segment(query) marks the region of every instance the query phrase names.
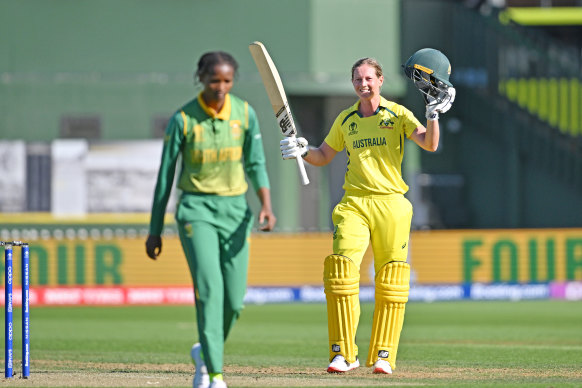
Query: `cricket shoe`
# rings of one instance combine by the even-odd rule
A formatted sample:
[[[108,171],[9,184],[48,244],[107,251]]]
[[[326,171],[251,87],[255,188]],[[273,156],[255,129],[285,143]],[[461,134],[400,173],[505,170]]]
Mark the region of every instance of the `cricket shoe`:
[[[379,359],[374,363],[373,368],[373,373],[378,374],[392,374],[392,369],[390,364],[387,360]]]
[[[213,378],[211,384],[210,383],[210,388],[227,388],[227,385],[222,378],[215,378],[217,377]]]
[[[338,354],[332,360],[327,369],[327,373],[344,373],[360,366],[359,358],[358,360],[357,356],[355,362],[349,364],[343,356]]]
[[[200,342],[193,345],[191,352],[191,356],[195,366],[195,373],[193,381],[193,388],[210,388],[210,381],[208,373],[207,368],[202,357],[202,350]]]

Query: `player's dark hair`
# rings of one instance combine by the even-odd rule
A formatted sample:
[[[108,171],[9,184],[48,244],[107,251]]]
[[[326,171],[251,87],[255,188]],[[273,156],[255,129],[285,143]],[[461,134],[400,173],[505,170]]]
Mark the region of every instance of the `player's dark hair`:
[[[235,76],[236,76],[238,68],[238,64],[234,57],[227,53],[222,51],[215,51],[213,52],[207,52],[201,56],[198,62],[197,69],[194,75],[195,81],[199,81],[201,76],[214,73],[214,69],[216,65],[222,64],[226,64],[230,65],[233,69]]]
[[[383,71],[382,67],[379,62],[375,59],[373,58],[367,57],[365,58],[360,59],[352,66],[351,73],[351,78],[353,81],[353,75],[355,70],[362,65],[366,64],[374,68],[375,70],[376,75],[378,78],[382,76],[383,75]]]

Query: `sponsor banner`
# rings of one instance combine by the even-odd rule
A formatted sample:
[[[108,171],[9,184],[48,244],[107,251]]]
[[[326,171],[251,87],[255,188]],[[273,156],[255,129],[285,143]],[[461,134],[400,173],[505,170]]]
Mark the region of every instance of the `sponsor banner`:
[[[466,286],[458,285],[412,285],[410,288],[409,301],[417,301],[428,302],[437,301],[460,300],[465,298],[470,294]]]
[[[54,288],[30,288],[30,304],[38,306],[79,305],[138,305],[179,304],[194,304],[193,287],[142,287],[136,288],[130,287],[126,288],[122,287],[56,287]],[[22,305],[21,291],[14,288],[13,305]],[[0,301],[4,303],[4,292],[0,297]]]
[[[85,305],[92,306],[109,305],[194,305],[193,287],[56,287],[54,288],[30,288],[30,304],[34,306]],[[571,282],[567,283],[531,284],[483,284],[461,285],[411,285],[409,299],[412,302],[458,301],[466,299],[475,300],[508,300],[555,299],[582,300],[582,282]],[[299,287],[249,287],[245,297],[245,303],[250,304],[283,303],[301,302],[306,303],[325,303],[324,287],[301,286]],[[373,302],[375,290],[373,286],[360,286],[360,302]],[[21,290],[14,288],[13,303],[17,307],[22,305]],[[0,296],[0,302],[4,304],[4,292]]]
[[[150,286],[163,287],[171,284],[180,287],[189,286],[192,282],[188,265],[177,236],[166,236],[163,240],[163,252],[156,261],[147,258],[145,251],[145,237],[141,239],[112,235],[105,239],[78,239],[71,233],[70,238],[38,240],[30,242],[30,280],[32,286],[45,287],[145,287]],[[255,287],[279,287],[302,285],[318,285],[322,283],[323,259],[332,252],[332,234],[316,233],[304,234],[253,234],[251,238],[248,284]],[[362,284],[370,284],[374,280],[371,249],[364,257],[361,278]],[[14,278],[16,282],[20,282],[20,252],[15,250]],[[1,273],[5,270],[1,262],[0,267]],[[4,277],[0,275],[0,285]],[[302,247],[296,250],[289,247]]]
[[[538,299],[545,299],[550,297],[550,284],[481,284],[477,283],[470,286],[470,292],[469,299],[476,300],[515,300]]]
[[[12,301],[12,306],[22,306],[22,288],[13,288]],[[30,288],[29,291],[29,301],[30,305],[39,304],[38,295],[37,291]],[[0,296],[0,304],[5,304],[5,289],[3,286],[0,290],[1,295]]]
[[[411,279],[413,284],[432,286],[441,285],[446,288],[422,289],[420,299],[429,299],[435,294],[449,293],[451,299],[460,291],[448,285],[471,284],[533,284],[582,282],[582,229],[533,229],[528,230],[489,230],[415,231],[411,234],[408,260],[412,268]],[[189,287],[193,281],[177,235],[164,236],[164,250],[157,261],[150,260],[145,253],[145,236],[137,236],[113,225],[111,230],[102,230],[85,225],[55,230],[51,236],[30,241],[30,278],[32,286],[53,288],[58,287],[165,287],[170,284],[179,287]],[[333,251],[331,233],[274,234],[255,233],[251,236],[248,284],[252,287],[273,287],[320,286],[322,282],[323,259]],[[360,269],[361,285],[373,285],[374,279],[373,255],[370,247],[364,256]],[[15,249],[14,280],[19,285],[20,279],[19,251]],[[0,262],[0,285],[3,281],[3,266]],[[16,236],[1,236],[6,241]]]
[[[318,287],[309,286],[305,286],[300,288],[299,296],[301,301],[306,302],[325,302],[324,286]]]
[[[421,284],[521,283],[525,284],[559,282],[571,282],[582,281],[582,229],[513,229],[511,230],[465,230],[415,231],[411,235],[409,260],[413,273],[414,282]]]
[[[582,282],[569,282],[567,283],[552,283],[550,286],[550,294],[551,298],[555,299],[578,300],[582,300]]]
[[[293,302],[299,300],[298,288],[284,287],[259,287],[257,288],[249,288],[245,296],[245,303],[257,304]]]

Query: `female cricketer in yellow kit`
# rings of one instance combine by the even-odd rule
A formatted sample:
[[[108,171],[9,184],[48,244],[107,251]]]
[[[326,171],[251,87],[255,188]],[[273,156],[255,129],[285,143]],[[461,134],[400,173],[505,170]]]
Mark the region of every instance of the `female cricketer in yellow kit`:
[[[176,218],[181,242],[190,270],[194,286],[199,343],[192,347],[191,354],[196,366],[193,384],[194,388],[222,388],[227,386],[222,377],[224,343],[242,309],[246,289],[249,258],[249,238],[252,225],[252,215],[245,196],[248,186],[245,173],[257,194],[262,206],[258,216],[261,230],[268,231],[273,229],[276,219],[271,209],[270,191],[260,130],[255,111],[247,102],[229,93],[232,88],[238,64],[230,54],[218,51],[204,54],[199,61],[195,77],[205,87],[198,95],[179,109],[172,117],[166,129],[161,162],[153,201],[149,235],[146,242],[146,254],[155,261],[161,252],[162,244],[161,235],[166,207],[171,190],[177,161],[181,160],[180,173],[177,185],[182,192],[176,210]]]
[[[284,159],[292,159],[301,156],[312,165],[320,166],[328,164],[340,150],[346,149],[348,161],[344,185],[345,194],[333,212],[333,253],[324,259],[324,286],[327,302],[330,363],[326,371],[340,373],[359,367],[358,352],[355,337],[360,315],[359,296],[359,276],[362,259],[370,241],[373,249],[375,273],[375,305],[371,340],[366,365],[373,366],[373,372],[391,374],[395,364],[398,345],[409,290],[410,268],[407,262],[408,243],[412,214],[412,204],[403,196],[409,188],[402,179],[401,168],[405,138],[409,138],[425,150],[436,151],[439,141],[438,113],[448,110],[455,96],[451,86],[452,97],[440,104],[436,103],[427,105],[427,126],[423,126],[407,108],[381,97],[380,90],[384,80],[381,66],[373,58],[364,58],[357,61],[352,68],[352,83],[359,100],[353,105],[339,114],[322,144],[317,148],[309,147],[305,138],[288,138],[281,141],[281,151]]]

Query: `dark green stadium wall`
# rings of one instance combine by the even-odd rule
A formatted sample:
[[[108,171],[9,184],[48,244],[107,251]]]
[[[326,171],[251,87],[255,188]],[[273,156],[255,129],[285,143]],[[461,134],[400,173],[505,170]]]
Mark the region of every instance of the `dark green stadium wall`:
[[[296,167],[281,160],[278,145],[280,137],[271,107],[248,49],[248,44],[256,40],[264,42],[277,64],[289,96],[293,98],[314,97],[321,99],[329,111],[339,112],[338,99],[353,97],[349,71],[354,61],[365,56],[375,57],[383,64],[386,78],[385,95],[397,99],[406,93],[405,81],[400,68],[400,1],[372,0],[250,0],[238,1],[216,0],[29,0],[25,1],[0,1],[0,135],[5,140],[17,139],[48,142],[60,137],[64,118],[90,117],[99,119],[101,140],[134,140],[152,138],[163,122],[182,104],[193,97],[201,88],[192,81],[196,62],[203,52],[220,49],[232,53],[240,63],[239,78],[232,92],[246,98],[256,109],[261,123],[274,196],[273,201],[282,231],[329,229],[331,200],[341,188],[326,168],[311,172],[314,184],[300,189]],[[331,123],[330,112],[326,116],[314,138],[322,138]],[[341,176],[346,165],[339,160],[337,170]],[[328,187],[330,179],[335,182],[333,190]],[[302,123],[302,112],[295,112]]]
[[[96,117],[100,119],[101,140],[137,140],[155,137],[160,125],[180,105],[198,93],[192,77],[197,58],[205,51],[221,49],[232,53],[240,63],[239,79],[233,92],[245,97],[257,110],[264,136],[269,171],[272,177],[273,201],[281,231],[329,229],[331,207],[340,198],[345,161],[339,157],[329,168],[308,168],[313,184],[300,188],[294,163],[282,162],[278,150],[279,135],[271,108],[247,47],[254,40],[264,41],[276,62],[291,100],[302,108],[294,114],[309,140],[320,142],[338,111],[354,99],[348,71],[355,60],[365,56],[377,57],[384,66],[386,79],[383,95],[403,102],[420,118],[425,110],[419,94],[403,76],[399,65],[412,53],[422,47],[436,47],[448,54],[453,65],[453,81],[460,71],[474,65],[475,59],[492,48],[474,47],[468,26],[462,30],[454,20],[452,10],[463,5],[453,0],[250,0],[238,1],[216,0],[29,0],[0,2],[0,139],[49,142],[60,137],[63,117]],[[553,172],[523,158],[510,138],[494,133],[500,113],[517,117],[520,111],[508,106],[500,111],[473,108],[487,103],[476,102],[474,90],[459,84],[457,102],[441,121],[443,128],[439,153],[430,154],[412,145],[406,149],[404,171],[411,188],[410,196],[424,197],[424,189],[410,179],[418,173],[463,177],[465,186],[453,192],[437,187],[427,194],[447,221],[440,227],[568,227],[581,225],[580,190],[559,178],[560,168]]]
[[[496,93],[498,73],[508,72],[507,64],[498,57],[503,42],[516,33],[498,25],[493,14],[489,19],[475,11],[471,11],[457,1],[410,0],[402,3],[402,38],[403,58],[420,48],[427,47],[438,48],[447,54],[452,64],[451,79],[457,90],[457,97],[452,109],[441,117],[441,142],[437,153],[420,152],[422,172],[435,175],[460,177],[465,181],[462,190],[455,191],[451,188],[433,187],[432,198],[441,214],[451,213],[450,219],[459,223],[444,227],[499,228],[539,228],[580,227],[582,223],[582,187],[579,169],[581,153],[569,153],[579,141],[557,125],[549,126],[502,94]],[[404,101],[415,112],[422,111],[422,102],[416,90],[410,85]],[[516,37],[513,48],[505,48],[507,57],[514,59],[530,49],[522,38],[521,42]],[[478,84],[469,84],[479,78],[468,79],[470,74],[484,74],[491,91]],[[562,110],[568,105],[556,94],[554,103]],[[544,69],[542,60],[531,59],[530,67]],[[569,118],[556,114],[555,125]],[[555,76],[567,76],[558,72]]]
[[[350,94],[349,70],[353,62],[361,56],[375,56],[380,59],[392,81],[391,93],[402,96],[404,83],[399,71],[398,39],[376,46],[376,40],[363,40],[359,32],[363,27],[351,17],[361,7],[377,10],[366,15],[366,27],[373,36],[399,36],[399,1],[366,0],[361,2],[321,0],[248,0],[242,1],[158,0],[48,1],[32,0],[22,2],[0,1],[0,65],[1,81],[0,131],[4,139],[51,140],[59,136],[60,119],[64,115],[98,115],[102,120],[102,139],[139,139],[152,137],[154,117],[167,115],[195,93],[192,76],[198,57],[205,51],[221,49],[232,53],[240,63],[240,76],[234,92],[244,95],[255,105],[265,126],[273,125],[272,115],[247,47],[254,40],[263,41],[275,59],[290,94],[309,95]]]

